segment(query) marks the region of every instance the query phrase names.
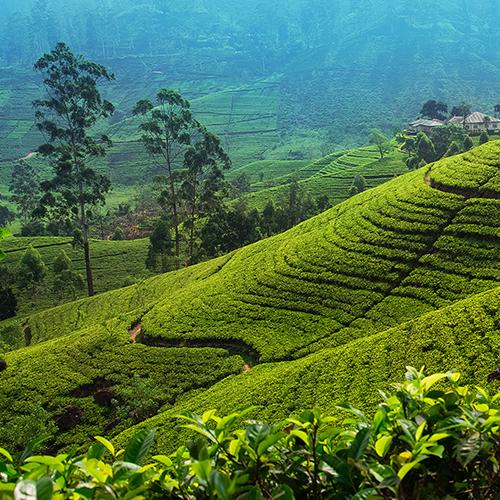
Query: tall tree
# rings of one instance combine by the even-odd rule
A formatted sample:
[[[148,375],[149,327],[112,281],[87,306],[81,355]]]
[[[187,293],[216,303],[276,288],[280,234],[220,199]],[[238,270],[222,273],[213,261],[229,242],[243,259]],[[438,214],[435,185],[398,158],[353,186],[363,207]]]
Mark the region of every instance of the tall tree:
[[[448,107],[445,103],[439,102],[435,100],[428,100],[422,107],[420,113],[422,117],[427,117],[431,119],[445,120],[448,112]]]
[[[453,107],[452,111],[452,115],[462,117],[462,122],[463,128],[465,128],[466,120],[469,115],[470,115],[471,111],[471,105],[463,101],[458,105]]]
[[[222,203],[225,192],[223,169],[228,169],[231,164],[229,158],[223,149],[218,138],[202,128],[202,137],[191,147],[186,151],[184,162],[183,182],[181,190],[181,197],[187,209],[186,224],[188,231],[188,252],[189,264],[194,264],[195,250],[196,226],[198,218],[207,216],[212,213],[217,212]]]
[[[379,129],[375,128],[370,130],[370,134],[369,143],[376,146],[379,152],[381,158],[383,158],[385,154],[389,149],[389,140]]]
[[[8,207],[1,205],[0,206],[0,226],[6,226],[12,222],[15,218],[15,214]]]
[[[44,156],[50,158],[53,168],[53,178],[42,183],[43,194],[40,206],[40,213],[46,215],[52,211],[63,213],[75,223],[79,230],[75,235],[77,242],[81,244],[84,254],[88,295],[92,296],[94,292],[90,250],[90,217],[93,206],[104,204],[106,194],[110,187],[110,179],[94,170],[91,161],[104,156],[111,145],[110,139],[105,134],[96,139],[89,131],[99,120],[109,117],[114,111],[114,107],[109,101],[102,99],[98,86],[100,82],[113,80],[114,76],[103,66],[87,60],[82,55],[75,56],[64,43],[58,43],[53,51],[41,57],[35,64],[35,69],[43,74],[47,98],[34,101],[37,125],[39,129],[49,140],[37,150]]]
[[[22,160],[14,165],[9,186],[9,190],[12,194],[11,199],[16,205],[18,214],[25,226],[27,224],[33,220],[33,214],[38,204],[40,193],[40,183],[37,171],[27,162]]]
[[[299,185],[297,181],[293,180],[289,185],[288,200],[287,208],[288,214],[288,228],[294,227],[300,221],[301,201],[301,190]]]
[[[150,243],[148,251],[148,255],[146,261],[146,267],[150,270],[154,272],[158,271],[164,273],[170,270],[170,261],[173,254],[173,242],[171,236],[171,228],[167,217],[163,216],[156,224],[150,237]]]
[[[193,252],[192,243],[194,236],[194,220],[199,214],[201,204],[210,204],[208,193],[212,194],[216,191],[215,186],[220,184],[221,178],[220,161],[224,167],[229,166],[229,160],[223,151],[218,138],[209,132],[192,115],[189,102],[174,90],[162,89],[158,93],[154,103],[147,99],[139,101],[133,109],[134,114],[141,116],[143,120],[139,127],[142,134],[141,139],[145,148],[155,160],[159,162],[162,169],[162,175],[157,178],[161,191],[159,200],[162,207],[169,215],[174,232],[176,267],[180,267],[181,224],[185,219],[188,223],[188,253],[192,258]]]

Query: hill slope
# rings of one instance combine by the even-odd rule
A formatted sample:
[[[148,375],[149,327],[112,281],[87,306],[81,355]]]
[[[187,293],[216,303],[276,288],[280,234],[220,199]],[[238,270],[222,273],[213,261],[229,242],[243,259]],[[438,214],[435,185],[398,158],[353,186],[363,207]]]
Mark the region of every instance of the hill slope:
[[[357,392],[338,392],[362,400],[372,381],[376,389],[392,367],[398,374],[406,362],[430,362],[432,370],[467,364],[481,377],[493,367],[498,350],[498,289],[500,282],[500,142],[494,142],[405,175],[355,197],[281,235],[257,243],[222,258],[120,290],[34,315],[28,321],[1,325],[0,335],[15,346],[28,336],[32,345],[6,355],[8,369],[0,374],[0,423],[5,423],[37,401],[52,415],[64,415],[69,406],[77,406],[79,419],[60,431],[56,445],[82,441],[106,426],[107,432],[118,432],[133,422],[129,414],[121,415],[119,400],[124,387],[131,389],[134,372],[144,375],[161,390],[157,409],[167,410],[183,394],[195,389],[202,390],[229,375],[258,364],[239,389],[238,378],[220,393],[227,393],[228,409],[242,391],[256,395],[260,391],[277,413],[287,411],[280,394],[304,406],[327,395],[341,382],[341,373],[348,373]],[[94,396],[103,389],[116,394],[117,406],[100,408]],[[214,390],[192,404],[214,406],[218,400]],[[460,305],[453,304],[483,292],[488,292]],[[134,344],[128,331],[133,326],[138,336]],[[286,393],[284,379],[296,380]],[[360,368],[363,359],[367,360],[367,373]],[[319,380],[326,387],[312,391]],[[457,336],[456,348],[449,338],[451,334]],[[434,315],[416,320],[427,312]],[[412,326],[400,326],[413,319]],[[252,388],[244,389],[247,379]],[[76,402],[71,396],[82,395]]]

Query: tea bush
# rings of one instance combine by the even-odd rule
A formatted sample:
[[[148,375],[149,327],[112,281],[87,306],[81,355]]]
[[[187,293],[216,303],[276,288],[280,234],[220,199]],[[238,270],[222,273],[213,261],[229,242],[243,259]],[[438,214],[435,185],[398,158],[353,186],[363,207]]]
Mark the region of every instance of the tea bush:
[[[214,410],[183,416],[184,426],[193,433],[192,439],[171,455],[149,455],[156,431],[142,431],[132,437],[125,449],[118,449],[107,439],[99,436],[85,455],[72,453],[49,456],[33,455],[16,458],[0,447],[0,498],[36,498],[40,500],[72,498],[166,498],[261,499],[328,498],[357,499],[454,498],[494,500],[500,488],[500,392],[493,395],[481,387],[459,386],[460,374],[451,372],[428,375],[409,366],[404,382],[394,385],[392,393],[382,395],[382,401],[371,419],[348,403],[340,406],[349,416],[340,427],[335,420],[313,409],[273,425],[245,419],[246,411],[219,418]]]

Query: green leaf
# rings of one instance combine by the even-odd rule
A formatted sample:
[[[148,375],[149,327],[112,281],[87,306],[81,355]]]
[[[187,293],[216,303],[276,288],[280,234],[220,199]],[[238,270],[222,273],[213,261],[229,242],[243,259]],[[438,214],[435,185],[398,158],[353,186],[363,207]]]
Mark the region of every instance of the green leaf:
[[[423,433],[427,424],[426,420],[419,425],[419,426],[416,431],[415,437],[416,441],[419,441],[422,436]]]
[[[479,433],[475,433],[470,436],[459,441],[457,444],[455,449],[458,462],[465,467],[476,457],[481,449],[481,437]]]
[[[210,441],[214,443],[218,442],[217,441],[213,434],[211,432],[196,424],[187,424],[182,426],[184,428],[192,430],[208,439]]]
[[[172,461],[168,456],[164,455],[156,455],[152,457],[152,459],[168,467],[171,467],[172,465]]]
[[[272,446],[278,442],[286,434],[282,433],[278,433],[276,434],[272,434],[259,444],[257,451],[259,455],[261,455],[265,452]]]
[[[309,437],[306,432],[299,430],[298,430],[295,429],[290,432],[290,436],[294,436],[298,438],[306,444],[306,446],[309,446],[310,442]]]
[[[53,495],[53,485],[52,480],[48,477],[44,477],[36,482],[36,496],[37,500],[51,500]]]
[[[156,430],[143,430],[136,434],[130,441],[125,451],[123,459],[124,462],[128,462],[139,465],[150,449],[153,444],[155,438]]]
[[[382,437],[378,439],[375,445],[375,450],[378,455],[383,458],[387,453],[391,445],[393,440],[393,436],[382,436]]]
[[[429,457],[425,456],[427,455],[421,455],[414,460],[403,465],[399,471],[398,472],[398,476],[401,480],[415,467],[422,461]]]
[[[349,452],[351,457],[356,459],[361,457],[368,445],[371,437],[371,429],[367,427],[363,427],[365,428],[360,429],[351,444],[350,450]]]
[[[113,445],[110,441],[103,437],[99,436],[95,436],[95,438],[94,439],[103,445],[114,458],[115,455],[115,449]]]
[[[0,447],[0,455],[4,456],[11,464],[13,461],[13,459],[9,452],[3,448]]]
[[[449,375],[445,373],[436,373],[438,374],[433,374],[426,377],[421,381],[422,387],[424,391],[427,391],[434,385],[445,378],[449,378]]]

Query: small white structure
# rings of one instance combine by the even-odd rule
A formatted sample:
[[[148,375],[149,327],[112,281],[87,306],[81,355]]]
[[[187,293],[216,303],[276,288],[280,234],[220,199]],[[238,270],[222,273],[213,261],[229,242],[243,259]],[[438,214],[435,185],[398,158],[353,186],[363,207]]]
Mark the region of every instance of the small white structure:
[[[445,122],[440,120],[434,119],[419,119],[409,124],[409,131],[412,135],[421,132],[429,133],[434,127],[441,126],[445,124]]]

